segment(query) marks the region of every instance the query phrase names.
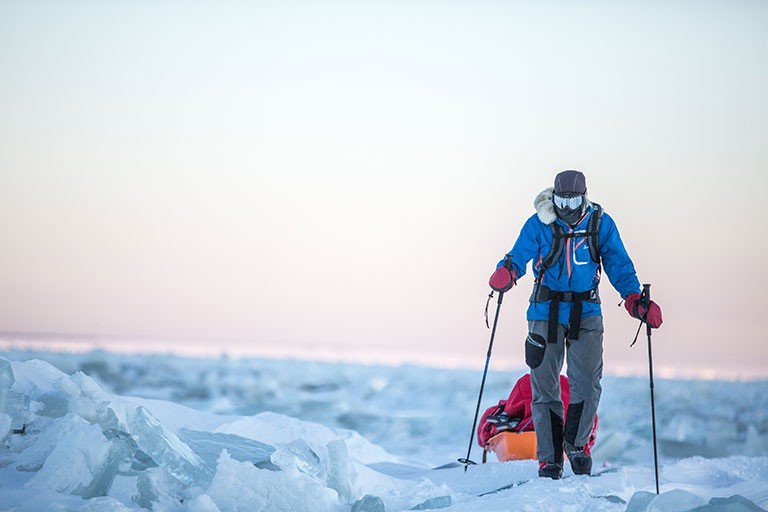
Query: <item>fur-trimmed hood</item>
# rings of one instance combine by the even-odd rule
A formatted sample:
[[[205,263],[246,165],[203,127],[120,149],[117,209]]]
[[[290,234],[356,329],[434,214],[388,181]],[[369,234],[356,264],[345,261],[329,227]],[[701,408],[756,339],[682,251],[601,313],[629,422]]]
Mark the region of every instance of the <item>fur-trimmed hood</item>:
[[[552,199],[554,191],[554,187],[548,187],[537,195],[534,201],[534,205],[537,212],[537,216],[545,225],[549,225],[553,223],[557,220],[557,216]],[[588,209],[592,204],[585,193],[585,201]]]

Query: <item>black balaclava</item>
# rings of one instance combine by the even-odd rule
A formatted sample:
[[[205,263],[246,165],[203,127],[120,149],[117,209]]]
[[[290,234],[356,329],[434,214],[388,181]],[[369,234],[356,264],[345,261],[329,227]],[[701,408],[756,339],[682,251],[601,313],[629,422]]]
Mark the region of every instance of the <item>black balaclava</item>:
[[[581,172],[574,170],[566,170],[561,172],[556,176],[554,186],[554,194],[563,197],[576,197],[580,196],[582,199],[580,205],[572,209],[567,207],[561,208],[556,204],[554,206],[555,212],[560,219],[572,226],[576,224],[583,216],[586,209],[586,181],[585,176]]]

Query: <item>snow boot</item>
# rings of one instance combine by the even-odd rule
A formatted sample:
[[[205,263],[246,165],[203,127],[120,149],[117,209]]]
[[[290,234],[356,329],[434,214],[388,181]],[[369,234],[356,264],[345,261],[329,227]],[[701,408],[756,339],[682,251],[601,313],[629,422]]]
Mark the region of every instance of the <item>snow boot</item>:
[[[545,477],[550,478],[556,480],[562,478],[563,469],[563,465],[559,463],[539,462],[539,469],[538,473],[539,477]]]
[[[579,475],[590,475],[592,467],[592,459],[588,449],[582,448],[576,448],[566,441],[564,444],[566,454],[570,462],[574,474]]]

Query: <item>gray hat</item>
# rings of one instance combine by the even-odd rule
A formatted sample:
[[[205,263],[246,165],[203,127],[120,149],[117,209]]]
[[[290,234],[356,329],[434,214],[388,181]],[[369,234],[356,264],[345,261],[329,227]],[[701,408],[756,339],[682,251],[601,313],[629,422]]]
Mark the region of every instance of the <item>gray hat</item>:
[[[556,175],[554,186],[554,194],[586,194],[586,180],[584,174],[576,170],[565,170]]]

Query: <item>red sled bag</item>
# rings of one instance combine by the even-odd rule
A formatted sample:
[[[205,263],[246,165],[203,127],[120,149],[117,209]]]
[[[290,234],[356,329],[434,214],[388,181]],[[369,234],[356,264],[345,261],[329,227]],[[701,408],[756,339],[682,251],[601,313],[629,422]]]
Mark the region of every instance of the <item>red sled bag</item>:
[[[499,401],[498,405],[488,408],[482,416],[477,432],[477,441],[484,450],[484,460],[488,451],[494,451],[500,461],[530,458],[535,458],[535,426],[532,419],[532,392],[529,374],[525,374],[516,383],[507,399]],[[567,377],[561,374],[560,379],[561,394],[566,416],[570,398],[570,391]],[[595,442],[598,425],[598,419],[596,415],[587,446],[590,451]]]

